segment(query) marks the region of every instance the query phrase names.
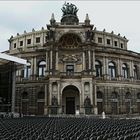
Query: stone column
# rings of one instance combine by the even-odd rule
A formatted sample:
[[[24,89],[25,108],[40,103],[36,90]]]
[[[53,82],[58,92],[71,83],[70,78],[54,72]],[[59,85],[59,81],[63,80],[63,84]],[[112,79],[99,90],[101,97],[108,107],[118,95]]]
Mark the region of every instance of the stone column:
[[[81,84],[82,88],[81,93],[82,91],[81,95],[80,108],[80,113],[83,113],[81,114],[85,113],[84,110],[84,98],[85,100],[84,95],[85,97],[84,93],[85,95],[84,90],[85,92],[84,87],[84,82],[83,80]]]
[[[34,58],[34,74],[36,77],[37,73],[37,61],[35,56]]]
[[[51,105],[52,95],[52,83],[49,83],[49,105]]]
[[[83,65],[82,69],[85,70],[85,53],[84,50],[82,56],[83,54],[82,58],[83,56],[83,60],[82,63],[83,61],[82,65]]]
[[[94,102],[93,106],[94,104],[94,114],[98,115],[96,114],[98,114],[97,103],[97,95],[96,86],[96,82],[94,80],[93,85],[93,91],[94,99],[93,97]]]
[[[59,106],[58,110],[58,114],[61,114],[62,112],[62,106],[61,99],[61,95],[60,91],[61,93],[60,86],[60,82],[58,82],[57,95],[58,93],[58,106]]]
[[[41,34],[41,40],[40,38],[41,42],[41,46],[43,46],[44,42],[44,40],[43,31]]]
[[[11,111],[14,112],[15,112],[15,91],[16,93],[15,87],[16,81],[16,77],[15,64],[14,65],[14,69],[12,73],[12,106]]]
[[[48,74],[49,65],[48,67],[49,63],[47,62],[49,62],[48,58],[49,60],[48,55],[48,51],[46,51],[46,77]]]
[[[133,63],[133,61],[131,59],[129,64],[130,66],[128,67],[130,67],[129,72],[130,76],[129,74],[130,78],[133,78],[134,76]]]
[[[44,115],[47,115],[48,113],[47,100],[47,85],[45,83],[45,98],[44,111]]]
[[[31,45],[35,46],[34,45],[35,43],[34,42],[34,34],[32,34],[31,41]]]
[[[56,50],[56,67],[55,67],[57,71],[58,69],[58,50]]]
[[[89,64],[89,69],[91,69],[91,52],[92,51],[88,50],[88,54]]]
[[[106,71],[105,69],[106,69],[105,56],[103,58],[103,75],[105,79]]]
[[[34,78],[34,57],[32,57],[31,60],[31,74],[30,72],[31,76],[32,81]]]
[[[93,49],[93,65],[92,63],[93,67],[93,70],[95,70],[95,53]]]
[[[121,74],[122,76],[121,72],[121,68],[122,70],[121,65],[121,61],[119,57],[117,61],[118,61],[117,69],[118,73],[118,80],[121,80]]]
[[[89,84],[90,88],[90,93],[91,105],[93,105],[93,90],[92,81],[90,81],[90,86]]]
[[[105,74],[109,75],[107,74],[109,74],[108,71],[109,71],[108,66],[108,59],[109,58],[105,57]]]
[[[52,58],[53,60],[52,55],[52,49],[50,52],[50,68],[52,71]]]

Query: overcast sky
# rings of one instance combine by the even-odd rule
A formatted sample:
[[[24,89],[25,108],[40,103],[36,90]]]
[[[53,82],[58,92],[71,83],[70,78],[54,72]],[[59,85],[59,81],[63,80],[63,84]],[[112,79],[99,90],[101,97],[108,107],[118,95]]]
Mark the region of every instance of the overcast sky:
[[[84,22],[86,13],[88,13],[92,24],[98,29],[96,30],[101,30],[101,31],[105,28],[107,32],[111,32],[113,30],[115,34],[121,33],[121,36],[124,36],[129,40],[128,45],[128,49],[140,53],[140,2],[138,1],[82,1],[66,1],[75,4],[79,10],[77,14],[80,22]],[[0,52],[4,51],[9,49],[9,45],[8,40],[9,39],[11,35],[16,36],[17,33],[22,34],[23,34],[24,30],[28,31],[26,32],[31,32],[33,27],[35,30],[39,30],[43,27],[46,28],[46,24],[48,24],[51,17],[51,14],[54,13],[56,21],[59,22],[62,16],[62,13],[61,8],[65,1],[4,1],[0,1]]]

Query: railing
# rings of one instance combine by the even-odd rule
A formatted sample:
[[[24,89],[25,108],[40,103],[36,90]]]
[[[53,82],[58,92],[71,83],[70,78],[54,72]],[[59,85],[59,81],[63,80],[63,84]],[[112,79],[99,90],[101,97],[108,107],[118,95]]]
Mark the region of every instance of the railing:
[[[81,76],[81,72],[60,72],[60,76]]]

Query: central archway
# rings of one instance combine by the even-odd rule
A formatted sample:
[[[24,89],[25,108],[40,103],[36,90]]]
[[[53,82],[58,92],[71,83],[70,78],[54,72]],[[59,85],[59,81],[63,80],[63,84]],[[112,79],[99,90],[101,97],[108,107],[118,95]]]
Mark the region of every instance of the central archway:
[[[78,88],[72,85],[68,85],[70,86],[66,86],[63,90],[62,95],[62,112],[65,114],[75,114],[77,110],[78,111],[79,111],[80,101],[79,92]]]

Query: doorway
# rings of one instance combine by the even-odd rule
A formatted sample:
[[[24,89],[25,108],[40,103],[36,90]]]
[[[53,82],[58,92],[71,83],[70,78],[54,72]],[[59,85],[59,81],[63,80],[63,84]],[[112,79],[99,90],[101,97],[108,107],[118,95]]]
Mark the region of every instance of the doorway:
[[[64,114],[74,114],[76,113],[76,109],[79,110],[80,102],[79,91],[77,87],[70,85],[71,86],[66,86],[63,91],[62,94],[62,106],[63,110],[62,108]]]
[[[66,114],[75,114],[75,97],[66,97]]]

